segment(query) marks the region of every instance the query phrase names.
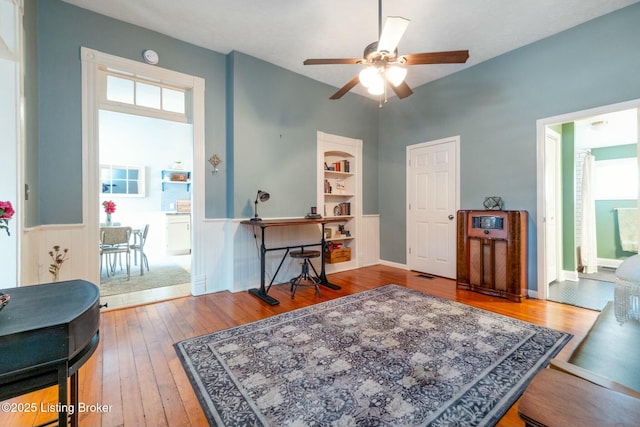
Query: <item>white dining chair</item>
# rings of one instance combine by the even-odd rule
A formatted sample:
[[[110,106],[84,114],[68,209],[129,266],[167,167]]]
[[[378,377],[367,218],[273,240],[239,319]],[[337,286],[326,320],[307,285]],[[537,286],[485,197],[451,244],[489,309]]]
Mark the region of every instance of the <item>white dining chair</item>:
[[[147,256],[144,252],[144,248],[147,238],[149,228],[149,224],[146,224],[141,232],[137,234],[138,239],[134,238],[134,244],[130,245],[130,249],[134,251],[134,265],[137,265],[138,253],[140,260],[140,276],[144,275],[144,267],[146,266],[147,271],[149,271],[149,266]]]
[[[115,275],[116,255],[120,255],[124,254],[126,259],[127,279],[130,280],[130,245],[129,241],[131,236],[131,227],[104,227],[100,229],[100,266],[101,272],[103,262],[105,263],[107,274]]]

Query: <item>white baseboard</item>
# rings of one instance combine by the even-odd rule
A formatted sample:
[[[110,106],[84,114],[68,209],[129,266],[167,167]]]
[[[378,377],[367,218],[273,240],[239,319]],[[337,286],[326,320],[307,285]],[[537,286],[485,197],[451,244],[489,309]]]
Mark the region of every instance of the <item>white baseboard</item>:
[[[576,281],[576,283],[579,279],[577,271],[567,271],[565,270],[561,272],[562,276],[559,281]]]
[[[380,259],[382,260],[379,260],[379,264],[390,267],[392,267],[407,270],[408,270],[408,268],[406,264],[404,264],[388,261],[384,260]]]
[[[618,268],[623,261],[623,260],[616,259],[612,259],[598,258],[597,260],[598,266],[612,268]]]

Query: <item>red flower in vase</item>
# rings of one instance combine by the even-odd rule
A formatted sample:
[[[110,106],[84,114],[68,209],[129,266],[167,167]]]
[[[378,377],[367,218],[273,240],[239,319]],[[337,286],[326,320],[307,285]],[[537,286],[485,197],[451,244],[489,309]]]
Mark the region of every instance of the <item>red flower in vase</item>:
[[[10,202],[8,201],[0,201],[0,229],[5,229],[8,235],[10,235],[8,225],[9,221],[13,216],[15,212]]]
[[[105,213],[110,214],[114,213],[116,209],[116,204],[112,201],[104,201],[102,204],[104,208]]]

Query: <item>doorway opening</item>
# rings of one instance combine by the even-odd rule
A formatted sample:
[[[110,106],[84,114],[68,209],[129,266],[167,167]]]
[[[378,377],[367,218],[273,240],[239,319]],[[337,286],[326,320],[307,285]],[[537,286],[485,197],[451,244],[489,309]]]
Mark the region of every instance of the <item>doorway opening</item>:
[[[538,297],[597,310],[601,310],[614,296],[615,269],[622,261],[637,252],[639,215],[638,210],[638,145],[640,100],[565,115],[538,121]],[[630,216],[630,228],[625,227],[621,216],[623,211]],[[626,244],[624,240],[633,240],[633,248]]]
[[[191,124],[105,110],[99,110],[99,155],[101,186],[100,205],[107,201],[115,204],[115,212],[111,214],[111,227],[130,226],[132,230],[128,271],[126,261],[121,254],[115,267],[110,269],[106,258],[101,261],[100,286],[101,296],[104,302],[111,302],[108,306],[120,306],[134,300],[154,298],[155,294],[180,296],[189,295],[191,278],[191,194],[190,190],[193,152],[193,133]],[[101,232],[106,226],[106,212],[100,212]]]
[[[109,302],[109,307],[137,305],[190,294],[199,295],[206,292],[203,250],[205,160],[204,155],[204,80],[198,77],[118,57],[94,50],[81,47],[82,75],[83,184],[83,210],[88,238],[87,268],[91,282],[100,283],[101,267],[101,222],[107,223],[103,202],[119,198],[120,204],[111,220],[115,222],[131,221],[131,233],[139,236],[144,225],[149,224],[149,235],[153,234],[158,241],[176,231],[165,222],[153,228],[153,214],[137,214],[133,207],[134,199],[145,199],[147,192],[160,198],[160,212],[186,215],[190,218],[177,226],[185,226],[187,239],[181,239],[190,243],[190,277],[178,294],[164,291],[175,286],[138,291],[152,294],[118,299],[114,304],[106,300],[115,296],[101,298],[102,303]],[[122,117],[133,116],[137,120],[157,120],[152,128],[166,122],[188,126],[188,151],[170,155],[170,161],[154,162],[158,153],[157,146],[149,147],[129,164],[117,157],[110,159],[101,156],[99,140],[104,137],[101,120],[107,115],[117,113]],[[140,271],[144,259],[137,250],[131,256],[132,272],[147,273],[146,266]],[[142,151],[135,143],[129,143],[124,151]],[[150,238],[144,249],[148,256],[157,248],[150,248]],[[182,195],[171,200],[166,196],[176,191]],[[175,144],[178,139],[170,131],[167,137]],[[114,184],[121,185],[114,195]],[[156,165],[163,168],[159,174],[155,169]],[[103,187],[106,182],[109,192]],[[152,265],[148,257],[150,270]],[[162,249],[167,250],[166,243]]]

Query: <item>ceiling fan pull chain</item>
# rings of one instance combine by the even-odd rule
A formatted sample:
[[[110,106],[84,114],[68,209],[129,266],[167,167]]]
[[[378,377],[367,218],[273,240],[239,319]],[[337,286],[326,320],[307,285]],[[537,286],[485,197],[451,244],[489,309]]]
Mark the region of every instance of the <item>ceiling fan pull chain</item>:
[[[382,32],[382,0],[379,0],[378,3],[378,40],[380,39]]]

